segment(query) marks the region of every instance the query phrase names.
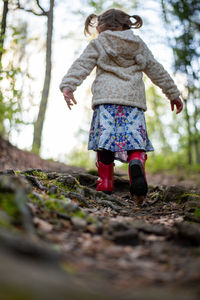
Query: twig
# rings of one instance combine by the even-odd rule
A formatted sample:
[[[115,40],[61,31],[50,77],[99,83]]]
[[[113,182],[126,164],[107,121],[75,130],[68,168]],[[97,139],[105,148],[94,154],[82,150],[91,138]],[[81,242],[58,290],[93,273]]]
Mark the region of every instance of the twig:
[[[26,8],[21,6],[20,1],[18,0],[17,3],[17,8],[23,10],[27,12],[32,13],[37,16],[47,16],[48,14],[48,12],[44,11],[44,8],[43,10],[39,4],[38,6],[42,11],[42,13],[38,13],[31,9],[26,9]],[[36,2],[38,2],[37,0]]]

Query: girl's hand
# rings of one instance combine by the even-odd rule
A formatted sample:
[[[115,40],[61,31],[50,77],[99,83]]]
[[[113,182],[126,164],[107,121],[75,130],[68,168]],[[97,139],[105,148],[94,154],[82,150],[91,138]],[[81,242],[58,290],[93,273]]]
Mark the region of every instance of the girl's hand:
[[[171,110],[174,111],[174,106],[176,106],[177,112],[176,110],[176,114],[180,113],[182,111],[183,107],[183,103],[181,99],[180,98],[180,97],[177,98],[171,101]]]
[[[70,89],[66,88],[64,88],[63,91],[62,91],[66,102],[69,109],[71,110],[71,106],[75,105],[73,104],[77,104],[77,103],[73,95],[73,93]]]

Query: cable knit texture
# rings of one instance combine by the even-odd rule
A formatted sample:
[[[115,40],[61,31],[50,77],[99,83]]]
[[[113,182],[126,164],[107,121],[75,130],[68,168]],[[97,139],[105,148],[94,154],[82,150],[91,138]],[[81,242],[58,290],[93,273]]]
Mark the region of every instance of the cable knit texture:
[[[68,88],[74,91],[92,71],[96,65],[97,68],[96,73],[96,77],[92,85],[92,107],[101,104],[114,104],[127,105],[147,110],[146,104],[145,89],[143,79],[143,72],[149,77],[154,84],[160,87],[169,100],[175,100],[180,94],[173,80],[161,64],[156,61],[148,47],[140,37],[133,34],[133,30],[117,31],[112,31],[108,30],[99,34],[98,38],[91,41],[81,55],[72,65],[60,84],[60,89]]]

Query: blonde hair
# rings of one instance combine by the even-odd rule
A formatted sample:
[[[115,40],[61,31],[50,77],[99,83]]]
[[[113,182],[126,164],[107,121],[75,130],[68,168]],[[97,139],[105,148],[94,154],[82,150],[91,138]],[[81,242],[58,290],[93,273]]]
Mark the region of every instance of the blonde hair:
[[[103,13],[98,16],[98,15],[94,14],[90,14],[87,18],[85,22],[85,26],[84,30],[85,34],[90,34],[89,27],[94,27],[98,25],[98,26],[102,31],[109,30],[115,31],[118,30],[125,30],[133,28],[137,29],[141,27],[143,24],[142,18],[140,16],[136,15],[129,15],[121,10],[117,9],[109,9]],[[133,22],[131,21],[131,18],[133,18],[137,21]]]

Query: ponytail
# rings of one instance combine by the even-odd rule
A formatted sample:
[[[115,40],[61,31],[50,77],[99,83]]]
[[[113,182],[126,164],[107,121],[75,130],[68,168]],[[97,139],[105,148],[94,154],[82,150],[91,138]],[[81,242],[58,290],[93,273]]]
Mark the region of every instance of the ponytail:
[[[140,28],[143,24],[143,21],[141,17],[137,15],[133,15],[128,17],[133,18],[136,20],[133,24],[132,22],[132,27],[136,29]]]
[[[87,18],[85,22],[84,32],[85,36],[86,34],[90,34],[89,27],[94,27],[96,23],[95,19],[96,19],[99,17],[95,14],[90,14]]]
[[[90,14],[87,18],[85,22],[85,26],[84,31],[85,35],[88,34],[90,35],[91,33],[89,29],[91,28],[89,27],[96,27],[98,22],[98,27],[103,27],[103,30],[113,30],[111,31],[120,30],[125,30],[133,28],[137,29],[141,27],[143,25],[143,21],[141,17],[137,15],[131,15],[131,16],[124,12],[120,10],[116,9],[110,9],[99,15],[99,16],[95,14]],[[135,19],[132,22],[131,18]]]

